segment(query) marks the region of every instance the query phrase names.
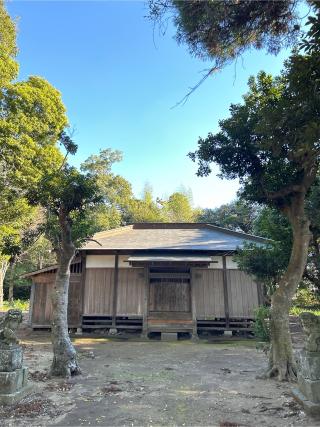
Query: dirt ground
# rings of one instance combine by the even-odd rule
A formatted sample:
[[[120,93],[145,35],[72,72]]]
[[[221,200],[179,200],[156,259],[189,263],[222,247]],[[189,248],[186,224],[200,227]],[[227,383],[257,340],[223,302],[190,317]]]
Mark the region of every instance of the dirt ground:
[[[320,422],[307,417],[289,395],[293,385],[255,379],[256,374],[266,365],[266,355],[261,351],[257,351],[255,340],[217,342],[205,340],[195,343],[189,341],[167,342],[133,339],[84,336],[73,339],[78,351],[83,374],[68,380],[49,379],[47,374],[51,358],[50,334],[43,332],[32,332],[25,329],[22,334],[22,341],[25,351],[25,364],[30,368],[30,378],[35,384],[35,392],[15,406],[0,407],[0,426],[43,426],[47,425],[70,426],[216,426],[224,427],[240,426],[319,426]]]

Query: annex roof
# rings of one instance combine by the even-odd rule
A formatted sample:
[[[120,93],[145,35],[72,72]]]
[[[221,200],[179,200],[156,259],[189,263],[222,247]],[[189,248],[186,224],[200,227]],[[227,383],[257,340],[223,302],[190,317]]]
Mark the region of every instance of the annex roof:
[[[234,251],[238,248],[242,248],[245,242],[266,243],[267,239],[243,233],[233,231],[209,224],[197,223],[143,223],[126,226],[116,229],[96,233],[81,249],[86,251],[97,250],[155,250],[168,251],[172,250],[195,251]]]

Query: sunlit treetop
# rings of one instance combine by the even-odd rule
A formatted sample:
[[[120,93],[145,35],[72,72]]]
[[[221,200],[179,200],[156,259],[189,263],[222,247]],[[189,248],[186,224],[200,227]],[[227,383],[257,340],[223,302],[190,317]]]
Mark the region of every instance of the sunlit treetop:
[[[14,22],[12,21],[4,7],[4,1],[0,0],[0,87],[16,78],[18,74],[19,68],[18,64],[15,59],[17,54],[16,37],[16,30]]]

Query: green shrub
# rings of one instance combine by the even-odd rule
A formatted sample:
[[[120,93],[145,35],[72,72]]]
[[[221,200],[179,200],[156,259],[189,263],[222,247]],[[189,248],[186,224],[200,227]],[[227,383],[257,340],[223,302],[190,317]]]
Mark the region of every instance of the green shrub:
[[[7,301],[4,301],[3,306],[4,311],[6,311],[10,309],[19,309],[22,311],[28,311],[29,309],[29,300],[22,300],[18,299],[11,302]]]
[[[260,340],[261,341],[269,342],[270,340],[270,307],[264,306],[259,306],[255,311],[255,318],[254,331],[256,338]]]
[[[318,299],[313,291],[308,288],[301,288],[303,289],[298,289],[298,290],[293,300],[295,306],[305,308],[311,308],[320,304],[320,300]]]

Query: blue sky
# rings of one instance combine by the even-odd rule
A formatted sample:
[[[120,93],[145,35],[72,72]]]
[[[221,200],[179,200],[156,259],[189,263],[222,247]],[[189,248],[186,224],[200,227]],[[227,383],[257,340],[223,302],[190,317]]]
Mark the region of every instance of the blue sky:
[[[164,197],[175,191],[182,185],[191,188],[195,206],[214,207],[232,200],[237,190],[237,182],[222,181],[213,174],[207,178],[195,177],[196,167],[186,156],[188,152],[195,149],[198,137],[218,130],[218,120],[227,116],[230,103],[239,102],[246,89],[248,77],[262,69],[274,74],[278,73],[288,52],[283,52],[276,57],[253,51],[247,53],[237,65],[230,66],[204,83],[183,106],[172,108],[201,77],[201,72],[210,65],[191,57],[185,46],[178,46],[172,36],[175,32],[170,27],[164,37],[153,33],[153,26],[145,17],[147,10],[145,3],[132,1],[116,1],[110,2],[80,1],[11,1],[6,5],[12,18],[18,18],[18,36],[20,71],[20,78],[24,79],[29,75],[39,75],[45,78],[61,91],[67,108],[70,124],[75,130],[74,138],[79,146],[78,152],[72,162],[78,165],[91,154],[108,147],[122,151],[125,159],[113,169],[131,182],[136,195],[140,196],[146,181],[152,185],[155,196]]]

